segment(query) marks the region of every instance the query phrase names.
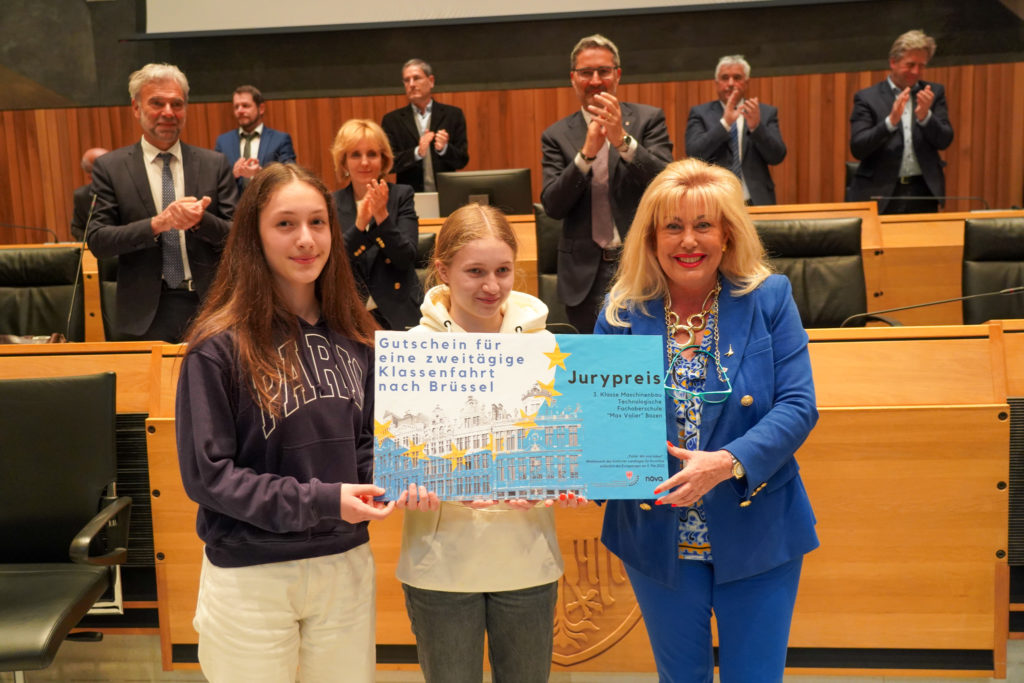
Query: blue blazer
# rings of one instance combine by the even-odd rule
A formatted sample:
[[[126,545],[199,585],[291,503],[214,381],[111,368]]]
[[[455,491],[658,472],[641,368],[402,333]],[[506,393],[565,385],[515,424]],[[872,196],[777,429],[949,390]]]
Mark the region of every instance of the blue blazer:
[[[772,274],[754,291],[739,297],[731,295],[734,286],[723,278],[719,306],[719,338],[721,361],[734,388],[729,398],[721,404],[704,403],[699,447],[704,451],[729,450],[743,465],[747,472],[744,480],[726,479],[703,496],[717,584],[757,575],[801,556],[818,546],[813,513],[793,456],[818,420],[807,341],[787,278]],[[679,510],[670,506],[656,506],[648,499],[651,509],[641,509],[639,500],[616,500],[607,502],[601,541],[627,565],[668,586],[677,587]],[[643,302],[637,312],[623,314],[630,327],[612,327],[601,312],[594,333],[657,335],[664,340],[667,332],[661,300]],[[678,431],[673,401],[666,396],[666,435],[676,444]],[[708,371],[706,390],[724,389],[715,373]],[[670,474],[679,471],[679,460],[667,455]]]
[[[386,320],[388,329],[401,331],[419,324],[423,291],[415,269],[419,236],[418,218],[415,210],[413,189],[405,185],[388,183],[388,218],[380,225],[372,218],[367,232],[360,231],[355,225],[357,205],[351,184],[333,193],[346,249],[356,278],[368,291],[376,303],[379,312]]]
[[[746,130],[743,136],[741,153],[743,177],[749,189],[752,205],[776,205],[775,187],[768,165],[777,165],[785,159],[787,149],[780,132],[777,107],[760,103],[760,123],[754,131]],[[730,169],[733,155],[730,146],[730,133],[720,124],[725,110],[720,100],[691,107],[686,130],[686,154]]]
[[[290,134],[270,128],[264,124],[263,130],[261,134],[257,158],[262,168],[273,162],[294,163],[296,158]],[[240,157],[240,141],[239,129],[235,128],[218,136],[215,146],[215,150],[225,155],[232,167]],[[243,188],[240,179],[236,179],[240,192]]]

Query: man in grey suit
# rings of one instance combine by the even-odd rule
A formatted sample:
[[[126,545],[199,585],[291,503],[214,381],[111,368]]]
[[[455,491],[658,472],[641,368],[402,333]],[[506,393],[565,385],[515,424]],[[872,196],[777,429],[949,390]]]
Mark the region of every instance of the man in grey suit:
[[[93,168],[93,189],[97,196],[92,227],[87,238],[89,249],[99,258],[118,257],[118,273],[116,306],[117,338],[124,340],[161,340],[178,343],[213,278],[228,231],[238,192],[229,162],[222,154],[180,143],[179,137],[185,124],[189,86],[184,74],[177,67],[167,64],[149,64],[131,75],[129,85],[133,113],[142,129],[142,140],[99,157]]]
[[[239,127],[218,136],[215,146],[215,151],[222,153],[232,165],[233,174],[241,192],[252,177],[263,167],[273,162],[294,163],[296,158],[290,134],[270,128],[262,122],[265,111],[265,101],[259,89],[251,85],[242,85],[235,89],[232,100],[232,108]]]
[[[643,193],[650,181],[672,160],[672,145],[661,108],[619,101],[615,95],[622,72],[618,49],[608,38],[597,34],[580,39],[570,55],[570,79],[581,106],[580,110],[550,126],[542,135],[543,169],[542,205],[549,216],[564,221],[558,248],[558,295],[565,305],[569,321],[582,333],[591,333],[604,296],[616,268],[622,244]]]
[[[768,165],[777,165],[784,160],[787,150],[780,133],[777,107],[759,103],[759,99],[746,97],[746,90],[749,82],[750,66],[742,55],[730,55],[720,58],[715,70],[715,83],[719,96],[718,100],[693,107],[690,111],[686,131],[686,154],[730,169],[739,177],[743,185],[745,199],[749,205],[770,205],[776,203],[774,184]]]
[[[936,41],[919,30],[911,30],[899,36],[891,47],[889,55],[890,75],[885,81],[855,93],[850,122],[850,146],[852,155],[861,161],[848,191],[848,201],[869,201],[878,196],[879,213],[894,214],[937,212],[945,194],[944,163],[939,154],[951,144],[954,134],[949,118],[943,85],[922,81],[925,67],[936,51]]]

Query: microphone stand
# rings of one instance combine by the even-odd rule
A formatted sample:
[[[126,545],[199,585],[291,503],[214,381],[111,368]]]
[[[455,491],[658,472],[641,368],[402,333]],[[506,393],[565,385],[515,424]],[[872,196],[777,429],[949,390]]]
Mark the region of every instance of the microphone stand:
[[[55,244],[60,241],[56,232],[48,228],[44,228],[0,222],[0,227],[20,229],[41,232],[45,232],[52,236]]]
[[[859,318],[908,310],[942,304],[960,302],[977,298],[999,295],[1010,295],[1024,292],[1024,286],[1018,286],[997,291],[975,294],[935,301],[927,302],[905,306],[851,315],[842,322],[839,327],[846,327],[848,323]]]

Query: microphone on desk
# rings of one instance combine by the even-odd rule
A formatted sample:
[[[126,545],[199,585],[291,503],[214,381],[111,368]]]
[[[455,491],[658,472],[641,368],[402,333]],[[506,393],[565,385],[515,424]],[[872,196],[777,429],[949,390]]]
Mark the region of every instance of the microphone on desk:
[[[12,228],[17,229],[30,231],[45,232],[52,236],[54,243],[58,243],[59,239],[57,233],[49,228],[45,228],[30,226],[8,223],[0,222],[0,227]]]
[[[925,302],[921,303],[881,310],[855,314],[848,317],[840,324],[840,328],[845,327],[852,321],[873,316],[949,303],[961,302],[977,298],[999,295],[1011,295],[1024,292],[1024,286],[1018,286],[1000,290],[957,297],[941,300]]]
[[[70,339],[70,328],[80,281],[85,277],[82,271],[84,259],[84,253],[87,247],[86,242],[93,217],[98,194],[91,192],[91,201],[81,243],[79,260],[77,269],[78,275],[75,280],[72,292],[71,300],[66,321],[65,335],[65,339]],[[84,301],[83,303],[83,313],[84,311]]]
[[[990,206],[984,198],[979,196],[941,196],[927,195],[928,196],[919,195],[886,196],[876,195],[868,198],[873,201],[890,200],[899,200],[944,202],[952,200],[956,200],[977,201],[982,203],[985,210],[991,210]]]

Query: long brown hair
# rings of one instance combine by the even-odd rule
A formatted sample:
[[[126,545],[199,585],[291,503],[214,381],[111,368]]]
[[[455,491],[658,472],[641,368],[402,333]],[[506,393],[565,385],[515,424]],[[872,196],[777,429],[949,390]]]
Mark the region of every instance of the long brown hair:
[[[289,310],[273,285],[273,278],[263,251],[259,228],[260,214],[278,189],[292,182],[304,182],[316,189],[324,198],[330,220],[331,246],[327,261],[315,284],[322,315],[330,329],[361,344],[373,346],[373,331],[379,328],[359,298],[341,234],[333,199],[323,182],[309,170],[293,164],[273,163],[259,172],[245,190],[237,207],[224,252],[208,296],[186,337],[190,352],[211,337],[230,329],[233,335],[236,358],[241,376],[246,379],[254,399],[265,411],[278,416],[282,394],[276,378],[288,378],[293,374],[276,349],[283,339],[299,337],[300,329],[296,315]]]

